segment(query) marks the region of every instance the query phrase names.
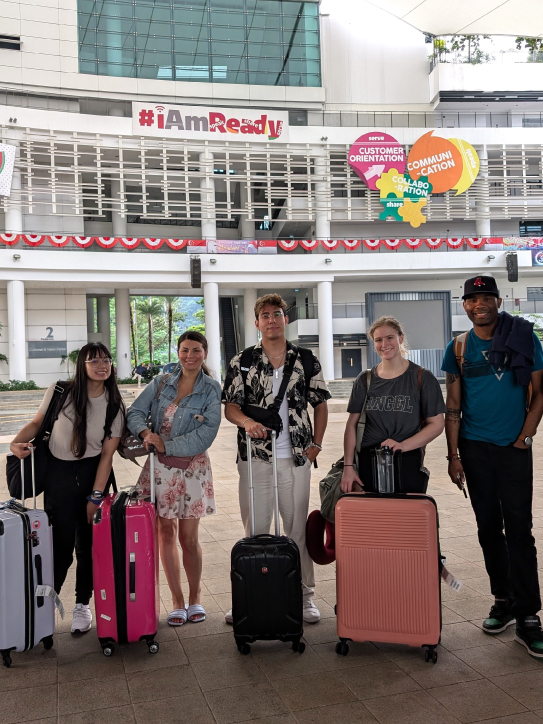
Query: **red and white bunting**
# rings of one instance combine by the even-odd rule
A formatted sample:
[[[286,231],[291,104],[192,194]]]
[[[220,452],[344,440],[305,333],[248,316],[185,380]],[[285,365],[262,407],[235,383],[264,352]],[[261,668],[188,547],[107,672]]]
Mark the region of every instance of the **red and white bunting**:
[[[427,238],[424,240],[427,246],[432,249],[437,248],[438,248],[442,245],[444,240],[441,238]]]
[[[298,240],[278,240],[279,247],[286,251],[293,251],[298,245]]]
[[[347,249],[349,250],[353,250],[359,247],[361,243],[360,239],[356,240],[341,240],[342,245]]]
[[[71,237],[67,236],[62,236],[52,235],[48,237],[48,238],[51,245],[57,247],[62,247],[66,246],[69,242]]]
[[[124,237],[118,239],[119,243],[125,248],[130,249],[137,248],[135,247],[139,246],[141,240],[137,237],[133,238],[128,238]]]
[[[465,240],[470,247],[473,248],[478,248],[482,246],[483,244],[488,243],[488,242],[489,241],[482,237],[478,237],[474,238],[465,238]]]
[[[390,249],[397,249],[402,243],[402,239],[384,239],[385,246]]]
[[[96,243],[103,248],[110,248],[116,245],[118,239],[113,237],[96,237]]]
[[[31,246],[37,246],[42,245],[46,237],[43,235],[36,235],[24,234],[23,239],[25,244]]]
[[[375,249],[379,248],[383,240],[379,239],[364,239],[363,241],[364,245],[367,248],[372,250]]]
[[[447,238],[446,241],[448,247],[453,248],[460,248],[464,243],[464,239],[462,238]]]
[[[185,239],[165,239],[166,243],[170,248],[175,249],[180,249],[187,245],[187,240]]]
[[[164,243],[164,239],[156,238],[143,238],[142,240],[144,245],[148,248],[151,249],[156,249],[160,248],[163,244]]]
[[[93,244],[94,238],[95,237],[75,236],[71,238],[75,245],[82,248],[85,248]]]
[[[420,239],[407,239],[407,238],[403,240],[405,245],[409,248],[411,249],[415,249],[419,248],[422,244],[423,243],[423,239],[419,238]]]
[[[339,247],[340,243],[339,239],[332,240],[328,239],[330,240],[321,240],[322,245],[329,251],[331,251],[335,250]]]
[[[21,237],[21,234],[11,233],[4,233],[0,235],[0,241],[1,241],[8,246],[11,246],[17,243]]]
[[[300,242],[299,242],[303,249],[308,250],[306,251],[311,251],[315,249],[319,246],[320,242],[319,240],[300,240]]]

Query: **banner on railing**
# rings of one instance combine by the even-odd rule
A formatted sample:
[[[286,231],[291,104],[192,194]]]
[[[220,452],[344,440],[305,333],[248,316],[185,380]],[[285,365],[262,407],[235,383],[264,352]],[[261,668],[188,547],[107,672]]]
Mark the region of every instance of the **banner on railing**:
[[[150,250],[157,250],[165,245],[174,250],[180,250],[187,246],[187,253],[196,254],[277,254],[278,247],[287,252],[295,251],[299,246],[305,251],[316,251],[320,246],[326,252],[333,252],[342,247],[348,251],[356,251],[362,245],[369,250],[377,250],[382,246],[390,250],[397,250],[401,247],[414,250],[424,247],[433,251],[445,245],[451,249],[467,248],[497,251],[502,250],[507,251],[534,250],[543,249],[543,237],[494,237],[416,238],[299,240],[292,239],[286,240],[265,239],[261,240],[219,240],[121,237],[47,235],[35,234],[0,233],[0,242],[6,246],[13,246],[20,242],[29,247],[38,247],[44,245],[68,249],[72,246],[79,248],[85,248],[95,244],[106,250],[119,245],[128,250],[143,246]]]

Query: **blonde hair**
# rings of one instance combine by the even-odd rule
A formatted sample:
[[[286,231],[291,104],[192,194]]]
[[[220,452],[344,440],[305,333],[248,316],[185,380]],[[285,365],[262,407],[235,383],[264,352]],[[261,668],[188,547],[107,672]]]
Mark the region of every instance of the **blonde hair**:
[[[399,336],[403,336],[403,340],[400,344],[400,352],[403,357],[407,357],[409,356],[407,340],[402,325],[395,317],[384,315],[375,320],[371,326],[368,333],[371,339],[374,339],[375,332],[379,327],[388,326],[392,328],[397,332]]]

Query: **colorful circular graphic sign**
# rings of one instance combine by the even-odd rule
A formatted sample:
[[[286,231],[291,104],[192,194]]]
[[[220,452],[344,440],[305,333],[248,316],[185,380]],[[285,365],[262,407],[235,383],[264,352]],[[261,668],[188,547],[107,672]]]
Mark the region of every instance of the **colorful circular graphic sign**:
[[[422,176],[426,177],[431,184],[433,193],[443,193],[455,187],[463,172],[463,166],[462,155],[457,146],[446,139],[434,136],[431,130],[415,142],[409,154],[407,166],[411,178],[415,180]]]
[[[376,182],[383,174],[394,168],[402,175],[406,164],[406,158],[403,146],[394,138],[386,133],[375,131],[360,136],[353,144],[350,149],[348,158],[349,164],[355,172],[367,185],[371,190],[377,190]]]

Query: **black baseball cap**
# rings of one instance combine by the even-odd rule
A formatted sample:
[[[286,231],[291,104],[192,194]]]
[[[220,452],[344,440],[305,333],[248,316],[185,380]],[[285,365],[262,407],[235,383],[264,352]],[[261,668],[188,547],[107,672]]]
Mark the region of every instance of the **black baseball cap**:
[[[464,294],[462,298],[464,300],[468,297],[475,294],[482,293],[493,295],[499,298],[500,294],[494,277],[488,276],[477,276],[467,280],[464,285]]]

